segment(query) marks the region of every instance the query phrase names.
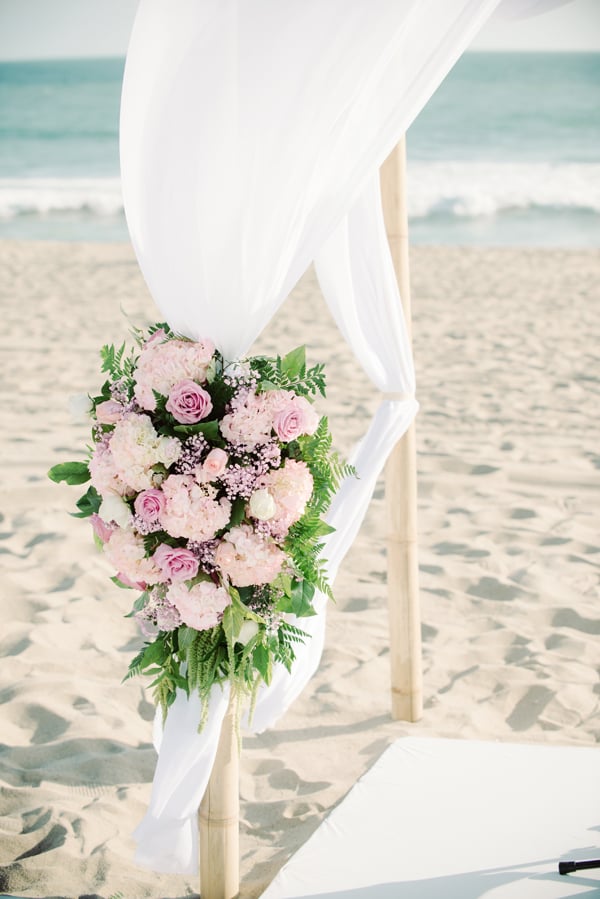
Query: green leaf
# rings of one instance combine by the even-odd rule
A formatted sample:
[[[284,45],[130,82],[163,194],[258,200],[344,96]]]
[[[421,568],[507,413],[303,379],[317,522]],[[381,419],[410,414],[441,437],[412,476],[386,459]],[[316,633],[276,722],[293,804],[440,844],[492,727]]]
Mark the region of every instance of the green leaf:
[[[217,443],[221,441],[218,421],[199,422],[193,425],[175,425],[173,429],[177,434],[190,435],[201,433],[205,436],[208,441],[212,443]]]
[[[315,590],[315,586],[306,580],[298,580],[294,579],[292,583],[291,595],[282,597],[277,604],[277,610],[285,612],[290,612],[294,614],[298,617],[309,617],[316,614],[311,602],[314,595]]]
[[[122,582],[117,576],[114,576],[109,579],[115,584],[115,585],[122,589],[136,589]]]
[[[258,643],[254,648],[252,655],[254,665],[259,672],[266,684],[269,685],[272,677],[272,656],[267,647],[260,643]]]
[[[197,634],[196,630],[185,625],[181,625],[178,630],[178,644],[180,653],[185,653],[191,645]]]
[[[72,517],[81,518],[88,517],[99,511],[102,501],[101,497],[92,485],[90,486],[85,494],[77,501],[76,506],[80,509],[80,513],[70,513]]]
[[[291,380],[302,378],[306,370],[306,350],[305,346],[300,346],[288,353],[281,361],[281,371]]]
[[[238,525],[245,519],[246,501],[239,497],[234,500],[232,506],[232,510],[228,527],[233,527]]]
[[[79,462],[68,462],[55,465],[48,472],[48,477],[56,483],[63,481],[70,485],[77,485],[82,484],[90,480],[90,473],[87,463]]]

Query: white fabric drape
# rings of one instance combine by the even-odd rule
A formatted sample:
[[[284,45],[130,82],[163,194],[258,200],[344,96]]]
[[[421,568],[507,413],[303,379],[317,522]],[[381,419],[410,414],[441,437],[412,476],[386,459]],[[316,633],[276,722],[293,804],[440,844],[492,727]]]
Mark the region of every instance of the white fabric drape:
[[[230,361],[244,354],[313,259],[323,291],[340,328],[370,379],[393,398],[384,399],[353,459],[360,478],[343,484],[328,518],[337,529],[327,546],[331,578],[354,538],[385,459],[416,413],[413,364],[383,223],[377,174],[380,165],[494,8],[499,0],[179,0],[175,6],[160,0],[141,0],[127,57],[121,109],[121,159],[124,202],[131,237],[143,275],[161,312],[175,330],[193,338],[211,337]],[[206,731],[197,735],[198,701],[179,696],[167,719],[148,813],[136,833],[138,863],[163,871],[194,873],[197,867],[196,810],[207,783],[227,702],[227,691],[214,690]],[[252,729],[260,731],[274,723],[299,693],[318,665],[324,640],[325,601],[317,597],[318,616],[298,623],[313,636],[299,651],[292,676],[277,669],[271,686],[260,693]]]

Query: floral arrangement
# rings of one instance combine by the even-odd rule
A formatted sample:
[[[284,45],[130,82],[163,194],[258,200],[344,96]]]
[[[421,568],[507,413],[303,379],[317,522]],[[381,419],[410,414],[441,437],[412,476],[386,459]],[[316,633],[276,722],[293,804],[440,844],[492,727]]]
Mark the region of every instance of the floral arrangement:
[[[290,618],[314,615],[312,601],[316,588],[331,596],[321,556],[323,538],[333,530],[322,518],[341,479],[353,471],[332,452],[327,420],[317,415],[311,398],[326,391],[322,364],[307,370],[303,346],[278,358],[256,357],[229,365],[209,340],[192,341],[174,334],[166,324],[157,324],[145,332],[133,331],[137,346],[126,352],[126,345],[102,347],[102,371],[108,374],[99,395],[82,397],[86,411],[94,421],[88,461],[58,464],[48,472],[52,481],[77,485],[91,482],[73,514],[91,521],[96,542],[117,573],[113,580],[119,586],[141,592],[128,615],[136,618],[147,641],[130,665],[127,677],[143,673],[152,676],[155,697],[165,716],[179,689],[199,692],[205,715],[212,685],[230,679],[237,695],[255,696],[259,684],[270,682],[275,661],[291,669],[295,645],[307,636]]]

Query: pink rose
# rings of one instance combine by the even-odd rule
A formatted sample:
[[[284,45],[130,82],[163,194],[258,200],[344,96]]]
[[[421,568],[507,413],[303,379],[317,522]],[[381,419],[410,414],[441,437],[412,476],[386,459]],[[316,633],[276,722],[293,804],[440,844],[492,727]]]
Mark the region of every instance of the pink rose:
[[[199,480],[206,481],[211,481],[217,479],[225,470],[228,459],[228,454],[223,450],[219,448],[213,448],[208,454],[201,467]]]
[[[175,384],[170,390],[166,408],[178,422],[185,424],[194,424],[207,417],[212,410],[212,403],[210,395],[194,381],[190,379],[185,379]]]
[[[121,403],[113,400],[108,400],[97,405],[95,409],[96,420],[102,424],[113,424],[120,420],[123,416],[123,407]]]
[[[96,513],[93,513],[90,517],[90,522],[95,534],[102,543],[107,543],[116,527],[108,524]]]
[[[197,575],[199,568],[199,562],[195,555],[185,548],[171,547],[166,544],[161,544],[157,549],[153,555],[153,561],[159,568],[165,577],[173,582],[184,581],[192,579]]]
[[[153,524],[159,519],[165,505],[165,497],[161,490],[152,488],[145,490],[139,493],[134,503],[135,514],[143,521],[148,524]]]
[[[294,396],[276,412],[273,422],[273,426],[280,441],[289,442],[301,435],[310,435],[315,432],[319,422],[319,418],[312,406],[304,397]]]

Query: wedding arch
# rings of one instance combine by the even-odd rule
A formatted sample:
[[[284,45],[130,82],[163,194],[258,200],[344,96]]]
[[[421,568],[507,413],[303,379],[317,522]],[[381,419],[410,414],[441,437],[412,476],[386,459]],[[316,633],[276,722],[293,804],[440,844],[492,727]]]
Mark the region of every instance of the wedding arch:
[[[352,459],[360,477],[343,482],[327,520],[336,528],[326,546],[331,581],[359,528],[378,476],[390,454],[410,428],[418,407],[409,332],[396,277],[401,268],[401,291],[408,302],[407,240],[400,203],[403,148],[395,150],[405,131],[488,18],[500,5],[507,14],[539,12],[566,0],[244,0],[181,0],[175,6],[159,0],[140,0],[128,53],[121,106],[121,168],[126,218],[139,264],[154,300],[173,330],[195,339],[210,335],[229,361],[243,356],[310,264],[314,262],[322,292],[338,326],[365,371],[382,395],[379,407]],[[137,861],[158,871],[194,873],[198,865],[196,814],[205,793],[202,859],[203,899],[237,895],[237,784],[231,727],[224,728],[215,773],[207,791],[229,700],[227,689],[213,691],[206,728],[197,734],[198,703],[181,694],[169,713],[164,731],[156,734],[159,755],[149,811],[137,831]],[[395,715],[416,720],[420,715],[419,621],[416,600],[416,573],[414,441],[408,436],[397,451],[391,491],[396,518],[392,611],[403,646],[393,646]],[[273,725],[302,690],[318,666],[324,642],[325,598],[316,598],[317,616],[302,622],[313,638],[299,648],[292,676],[282,667],[259,695],[251,729],[259,732]],[[384,173],[384,195],[394,260],[386,233],[378,170],[389,156]]]

